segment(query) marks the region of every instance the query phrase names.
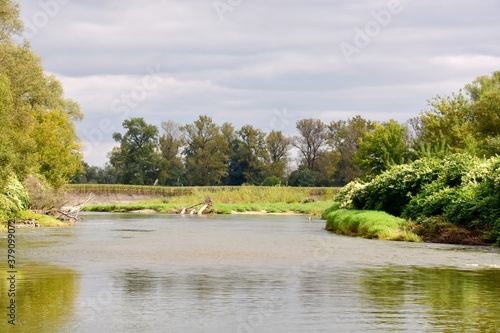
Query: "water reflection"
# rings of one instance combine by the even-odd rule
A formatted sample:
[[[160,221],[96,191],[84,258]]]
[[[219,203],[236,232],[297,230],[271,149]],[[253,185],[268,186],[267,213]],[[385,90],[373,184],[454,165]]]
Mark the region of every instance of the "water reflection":
[[[28,264],[18,267],[16,275],[16,325],[12,326],[7,322],[4,310],[2,310],[2,314],[0,324],[0,332],[56,332],[61,327],[71,321],[74,313],[74,305],[79,293],[79,277],[74,270],[54,266],[37,264]],[[8,300],[6,296],[9,288],[6,282],[3,278],[0,284],[1,304],[1,308],[6,310]],[[2,272],[6,272],[6,266],[0,267]]]
[[[402,326],[411,321],[416,322],[420,320],[425,331],[434,332],[446,331],[481,332],[496,332],[500,324],[500,271],[496,270],[482,270],[478,271],[420,267],[412,268],[391,267],[383,269],[363,269],[359,280],[362,287],[360,297],[371,308],[383,310],[376,314],[377,324]]]
[[[83,332],[218,332],[401,332],[494,332],[500,325],[500,270],[478,269],[440,268],[447,264],[457,267],[491,267],[499,263],[498,252],[480,249],[475,251],[442,245],[391,243],[341,237],[325,233],[322,226],[304,222],[303,217],[223,217],[220,222],[214,217],[200,222],[196,218],[182,219],[172,216],[144,216],[99,215],[73,228],[35,230],[22,233],[22,257],[39,263],[25,265],[19,283],[19,318],[25,325],[16,332]],[[2,303],[7,292],[4,280],[0,285]],[[0,324],[0,332],[10,332],[4,319]],[[313,263],[310,258],[322,258]]]

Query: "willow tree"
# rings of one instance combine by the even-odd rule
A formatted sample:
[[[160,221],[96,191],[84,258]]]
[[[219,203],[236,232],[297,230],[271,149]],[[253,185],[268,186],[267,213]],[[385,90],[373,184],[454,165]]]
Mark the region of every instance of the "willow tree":
[[[7,0],[0,3],[0,88],[1,92],[0,131],[1,153],[0,166],[3,170],[0,174],[0,183],[10,173],[22,180],[28,173],[38,173],[45,177],[55,187],[60,186],[81,169],[81,149],[73,121],[82,119],[83,115],[77,103],[64,97],[64,92],[60,83],[56,78],[45,74],[40,59],[30,48],[28,43],[19,44],[14,40],[23,33],[22,23],[19,19],[19,7],[17,3]]]

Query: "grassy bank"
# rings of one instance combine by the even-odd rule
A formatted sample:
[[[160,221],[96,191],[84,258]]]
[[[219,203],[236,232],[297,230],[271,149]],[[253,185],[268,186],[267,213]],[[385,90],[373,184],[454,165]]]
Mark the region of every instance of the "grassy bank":
[[[321,215],[323,211],[331,205],[331,201],[316,201],[318,202],[304,203],[250,203],[246,204],[230,203],[215,204],[211,209],[211,213],[218,214],[225,214],[251,212],[282,213],[287,213],[291,212],[295,213]],[[181,210],[189,205],[180,203],[176,204],[165,203],[163,204],[138,203],[133,204],[112,204],[92,205],[83,207],[82,211],[105,212],[123,212],[146,211],[155,211],[161,213],[171,213],[173,214],[181,212]]]
[[[36,221],[36,224],[40,227],[52,227],[65,226],[69,223],[65,223],[53,217],[47,215],[39,214],[33,212],[28,210],[23,211],[16,212],[12,218],[12,220],[21,221]],[[3,233],[7,231],[7,223],[0,223],[0,232]]]
[[[338,188],[310,188],[240,186],[242,187],[191,187],[188,194],[177,193],[177,195],[171,195],[138,203],[128,204],[106,204],[84,206],[83,211],[114,212],[124,212],[144,210],[152,210],[163,213],[179,213],[182,209],[205,201],[207,197],[211,198],[215,204],[212,208],[212,213],[225,214],[236,212],[256,212],[265,211],[271,213],[281,213],[292,212],[308,214],[320,214],[332,204],[331,200],[338,192]],[[170,188],[171,193],[175,192],[175,188]]]
[[[419,242],[421,241],[420,237],[411,231],[409,223],[403,219],[395,217],[387,213],[378,211],[354,210],[340,209],[340,204],[336,203],[323,213],[322,217],[327,220],[326,229],[339,234],[372,239],[376,239],[402,241]]]

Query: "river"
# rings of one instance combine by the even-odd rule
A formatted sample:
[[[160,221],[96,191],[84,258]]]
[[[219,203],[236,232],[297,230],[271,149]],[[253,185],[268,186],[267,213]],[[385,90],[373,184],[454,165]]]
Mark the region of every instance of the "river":
[[[7,323],[8,283],[4,278],[0,286],[3,313],[1,317],[0,332],[180,332],[235,332],[496,332],[500,324],[500,252],[498,248],[378,241],[338,236],[324,230],[325,221],[315,220],[309,223],[307,216],[289,215],[244,215],[196,216],[86,213],[84,222],[71,227],[16,230],[16,326]],[[1,255],[0,274],[8,277],[6,255]],[[7,241],[4,236],[0,242],[0,252],[7,253]]]

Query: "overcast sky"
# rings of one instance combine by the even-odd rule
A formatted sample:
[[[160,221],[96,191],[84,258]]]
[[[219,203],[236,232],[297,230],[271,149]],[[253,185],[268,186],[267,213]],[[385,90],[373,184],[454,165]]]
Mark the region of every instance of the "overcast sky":
[[[275,129],[295,135],[295,121],[306,118],[318,118],[327,123],[359,115],[372,120],[406,120],[417,115],[427,107],[426,99],[455,92],[480,75],[487,75],[500,68],[500,3],[496,0],[357,0],[100,0],[21,0],[22,17],[26,27],[25,37],[42,58],[46,72],[57,76],[62,82],[67,96],[79,102],[87,118],[76,125],[85,146],[85,160],[92,165],[103,165],[113,145],[112,132],[123,131],[121,124],[124,118],[143,116],[148,123],[159,125],[162,121],[171,120],[184,124],[193,122],[202,114],[210,115],[218,125],[230,121],[237,129],[248,123],[266,131]]]

